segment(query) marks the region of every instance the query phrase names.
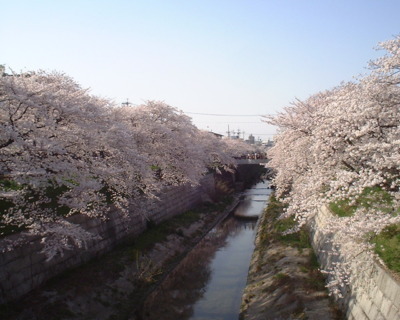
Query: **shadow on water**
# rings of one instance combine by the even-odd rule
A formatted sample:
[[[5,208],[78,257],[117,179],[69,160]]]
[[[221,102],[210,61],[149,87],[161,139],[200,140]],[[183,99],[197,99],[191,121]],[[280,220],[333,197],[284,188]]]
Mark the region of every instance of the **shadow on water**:
[[[141,313],[142,319],[161,319],[165,320],[180,319],[205,319],[238,320],[242,292],[246,284],[249,264],[254,248],[254,239],[256,231],[256,221],[244,221],[230,216],[213,229],[182,261],[168,276],[157,290],[152,293],[146,300]],[[260,183],[246,192],[244,200],[237,208],[243,214],[255,215],[261,213],[266,204],[270,191],[265,183]],[[264,201],[257,200],[262,197]]]

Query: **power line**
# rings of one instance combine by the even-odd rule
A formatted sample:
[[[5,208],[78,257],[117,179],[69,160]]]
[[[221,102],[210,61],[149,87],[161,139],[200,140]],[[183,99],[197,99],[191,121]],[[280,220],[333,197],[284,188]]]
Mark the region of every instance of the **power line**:
[[[276,135],[272,133],[261,134],[253,133],[250,133],[254,136],[265,135]]]
[[[247,122],[225,121],[220,122],[216,121],[218,122],[212,121],[214,122],[207,121],[209,122],[197,122],[195,123],[204,124],[263,124],[264,126],[264,123],[262,122]]]
[[[219,114],[203,113],[188,112],[184,112],[184,113],[189,114],[201,115],[216,116],[232,116],[249,117],[261,117],[265,115],[246,115],[230,114]]]

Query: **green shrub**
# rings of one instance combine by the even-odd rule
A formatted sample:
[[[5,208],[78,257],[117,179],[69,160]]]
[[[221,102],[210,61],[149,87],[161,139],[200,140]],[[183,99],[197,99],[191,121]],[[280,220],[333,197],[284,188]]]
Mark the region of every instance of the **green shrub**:
[[[375,251],[380,257],[384,262],[388,268],[396,272],[400,272],[400,224],[396,224],[387,227],[379,234],[372,238],[371,242],[375,244]]]

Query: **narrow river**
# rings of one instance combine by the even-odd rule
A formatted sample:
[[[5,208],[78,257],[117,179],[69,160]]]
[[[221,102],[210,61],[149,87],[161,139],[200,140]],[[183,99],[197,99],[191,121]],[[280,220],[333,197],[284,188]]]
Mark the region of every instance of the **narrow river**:
[[[249,265],[254,248],[254,241],[256,230],[256,216],[260,215],[268,200],[271,191],[268,187],[268,182],[261,182],[244,192],[244,199],[230,216],[214,228],[184,259],[164,281],[160,287],[149,296],[144,305],[142,317],[147,320],[161,319],[166,320],[187,320],[191,319],[202,320],[238,320],[242,292],[246,284]]]

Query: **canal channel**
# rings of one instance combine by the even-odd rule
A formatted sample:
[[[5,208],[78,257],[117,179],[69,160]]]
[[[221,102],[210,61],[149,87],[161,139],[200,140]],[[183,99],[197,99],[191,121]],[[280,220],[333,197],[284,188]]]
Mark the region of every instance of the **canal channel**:
[[[223,221],[211,230],[208,234],[182,261],[153,293],[148,296],[140,313],[142,319],[150,320],[157,319],[170,320],[174,319],[189,320],[238,320],[242,294],[246,283],[248,270],[254,246],[257,222],[257,217],[261,214],[267,203],[271,192],[267,181],[258,183],[243,193],[242,200],[232,213]]]

